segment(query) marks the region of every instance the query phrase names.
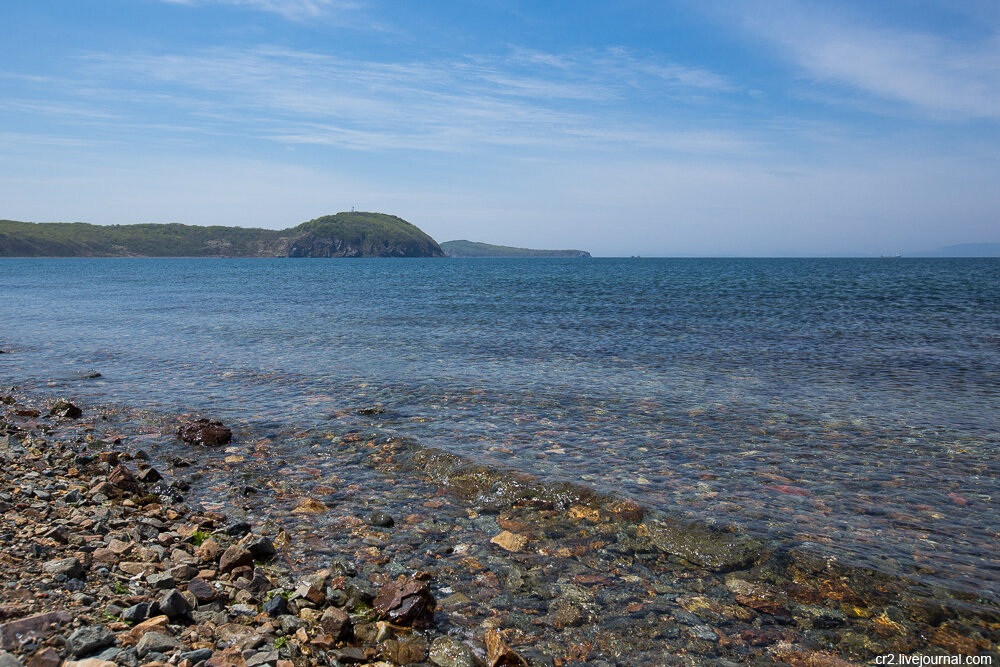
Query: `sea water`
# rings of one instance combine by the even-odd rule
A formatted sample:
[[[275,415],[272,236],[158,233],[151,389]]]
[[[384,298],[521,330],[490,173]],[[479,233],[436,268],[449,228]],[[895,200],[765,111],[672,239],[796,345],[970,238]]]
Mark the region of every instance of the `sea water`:
[[[800,544],[851,562],[963,590],[997,591],[1000,580],[1000,259],[373,259],[351,260],[223,259],[1,259],[0,269],[0,359],[0,382],[95,404],[114,404],[167,413],[192,412],[221,419],[247,432],[283,433],[366,424],[483,461],[623,495],[673,515],[737,527],[790,544]],[[288,439],[284,456],[294,459],[297,440]]]

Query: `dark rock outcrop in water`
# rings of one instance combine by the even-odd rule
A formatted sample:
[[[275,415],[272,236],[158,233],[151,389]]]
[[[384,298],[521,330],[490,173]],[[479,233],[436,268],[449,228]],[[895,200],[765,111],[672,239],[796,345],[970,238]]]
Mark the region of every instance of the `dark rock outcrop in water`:
[[[0,257],[70,257],[318,257],[443,257],[444,253],[434,240],[417,227],[399,217],[380,213],[343,212],[314,219],[289,229],[280,230],[172,224],[94,225],[82,223],[36,223],[0,221]]]

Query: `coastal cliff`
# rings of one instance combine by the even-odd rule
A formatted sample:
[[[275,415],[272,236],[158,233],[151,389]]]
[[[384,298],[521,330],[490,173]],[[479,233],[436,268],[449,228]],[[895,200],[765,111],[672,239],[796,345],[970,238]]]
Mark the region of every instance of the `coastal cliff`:
[[[342,212],[310,220],[290,229],[274,230],[234,227],[169,224],[97,225],[82,223],[39,223],[0,221],[0,256],[7,257],[373,257],[443,257],[444,253],[436,242],[416,226],[398,217],[380,213],[358,212]]]

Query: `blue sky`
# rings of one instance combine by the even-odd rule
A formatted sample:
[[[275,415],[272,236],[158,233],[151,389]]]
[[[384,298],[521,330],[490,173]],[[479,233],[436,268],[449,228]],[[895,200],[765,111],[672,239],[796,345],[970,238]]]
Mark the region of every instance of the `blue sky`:
[[[6,38],[0,54],[0,217],[33,221],[174,222],[282,228],[350,207],[400,214],[441,241],[459,238],[533,247],[579,247],[600,255],[748,255],[906,252],[961,242],[1000,242],[1000,3],[993,1],[804,2],[795,0],[644,1],[593,2],[306,0],[36,0],[2,3]]]

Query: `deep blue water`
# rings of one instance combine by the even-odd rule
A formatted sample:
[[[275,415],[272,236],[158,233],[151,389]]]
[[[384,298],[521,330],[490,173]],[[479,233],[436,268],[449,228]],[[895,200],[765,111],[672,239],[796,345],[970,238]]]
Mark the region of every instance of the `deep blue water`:
[[[927,580],[965,588],[998,587],[1000,518],[1000,259],[650,259],[414,260],[0,259],[0,264],[0,350],[0,380],[93,402],[117,403],[164,412],[199,411],[251,429],[346,428],[362,421],[353,409],[380,403],[387,410],[380,427],[468,455],[632,496],[657,509],[735,524],[889,570],[920,571]],[[104,375],[95,381],[79,377],[92,369]]]

